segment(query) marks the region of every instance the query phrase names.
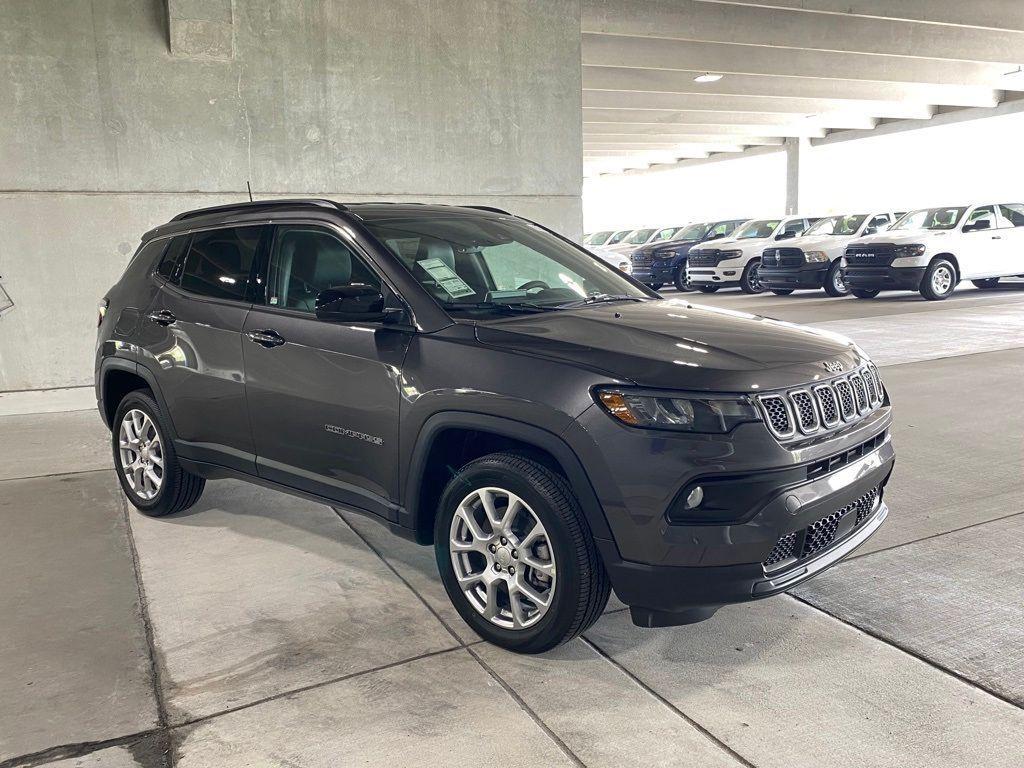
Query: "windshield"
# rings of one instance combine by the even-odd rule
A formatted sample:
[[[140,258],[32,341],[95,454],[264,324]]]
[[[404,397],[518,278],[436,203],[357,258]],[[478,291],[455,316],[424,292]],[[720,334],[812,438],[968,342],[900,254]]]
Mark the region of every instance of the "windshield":
[[[741,229],[735,236],[736,239],[751,239],[755,238],[762,239],[770,237],[782,220],[761,220],[752,222]]]
[[[603,245],[614,232],[612,231],[603,231],[601,232],[597,232],[590,235],[584,240],[585,244],[592,245]]]
[[[619,243],[628,235],[633,231],[631,230],[623,230],[615,233],[610,237],[606,243],[606,245],[613,245]]]
[[[644,229],[636,230],[624,241],[630,244],[635,244],[637,245],[646,243],[654,232],[655,231],[652,227],[651,229]]]
[[[895,224],[890,227],[890,231],[895,230],[910,230],[917,229],[940,230],[949,230],[955,228],[967,209],[966,207],[945,207],[939,208],[924,209],[908,213]]]
[[[583,300],[642,300],[650,297],[604,263],[543,230],[528,223],[512,219],[439,214],[430,214],[363,221],[371,233],[404,263],[413,275],[451,315],[481,318],[499,317],[512,313],[546,311]]]
[[[706,234],[710,226],[708,223],[700,223],[690,225],[680,230],[673,239],[687,241],[691,240],[696,241],[702,240]]]
[[[805,236],[820,235],[827,235],[848,236],[856,234],[863,222],[867,218],[867,214],[850,215],[830,217],[820,220],[809,228],[804,234]]]

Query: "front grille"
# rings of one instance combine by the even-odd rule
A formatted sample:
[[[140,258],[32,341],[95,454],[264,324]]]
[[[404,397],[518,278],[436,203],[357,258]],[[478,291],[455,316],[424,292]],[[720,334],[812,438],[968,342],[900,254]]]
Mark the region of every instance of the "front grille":
[[[804,262],[804,254],[802,250],[798,248],[771,248],[765,250],[762,255],[762,266],[770,268],[781,267],[796,267],[801,266]]]
[[[699,249],[697,250],[691,250],[688,260],[688,265],[692,267],[712,267],[717,266],[721,259],[719,249]]]
[[[856,531],[866,522],[877,507],[880,496],[880,487],[875,487],[853,502],[815,521],[802,530],[787,533],[779,538],[769,554],[761,563],[766,572],[777,570],[784,564],[788,567],[822,552]],[[854,516],[852,520],[847,519],[850,514]]]
[[[818,461],[808,466],[807,473],[807,479],[812,480],[846,466],[860,458],[868,455],[878,448],[885,442],[887,431],[883,430],[872,438],[852,448],[827,458]]]
[[[864,366],[850,374],[816,385],[811,389],[799,388],[783,392],[758,395],[757,399],[768,427],[777,438],[784,440],[794,437],[798,431],[806,437],[830,431],[852,423],[867,415],[880,406],[884,399],[877,371],[873,366]]]
[[[847,248],[845,254],[848,266],[865,267],[890,266],[895,256],[895,246],[891,244],[880,244],[876,245],[852,245]]]
[[[634,266],[647,266],[651,264],[653,260],[651,255],[648,253],[635,253],[631,257],[631,261]]]

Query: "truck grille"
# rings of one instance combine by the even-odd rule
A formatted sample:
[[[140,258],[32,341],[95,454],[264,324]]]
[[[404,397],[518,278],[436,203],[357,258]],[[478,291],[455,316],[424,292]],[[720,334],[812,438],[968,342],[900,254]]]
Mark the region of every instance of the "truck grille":
[[[880,487],[875,487],[855,501],[816,521],[804,529],[786,534],[780,537],[769,554],[762,563],[766,572],[779,569],[783,564],[787,566],[794,565],[821,552],[859,529],[877,508],[880,496]],[[854,515],[850,520],[846,517],[850,515]]]
[[[718,265],[721,260],[719,249],[699,249],[697,250],[691,250],[688,260],[688,265],[692,267],[713,267]]]
[[[809,436],[824,433],[859,420],[879,407],[884,399],[884,393],[876,368],[869,364],[850,374],[816,385],[812,389],[798,388],[784,392],[757,395],[757,399],[769,429],[781,441],[799,436]]]
[[[870,245],[851,245],[847,247],[845,254],[848,266],[872,266],[890,266],[895,256],[895,246],[891,244],[874,244]]]
[[[651,253],[634,252],[631,257],[631,261],[634,266],[647,266],[651,264],[653,260]]]
[[[762,266],[770,268],[781,267],[800,267],[804,262],[804,255],[802,250],[798,248],[771,248],[765,250],[762,255]]]

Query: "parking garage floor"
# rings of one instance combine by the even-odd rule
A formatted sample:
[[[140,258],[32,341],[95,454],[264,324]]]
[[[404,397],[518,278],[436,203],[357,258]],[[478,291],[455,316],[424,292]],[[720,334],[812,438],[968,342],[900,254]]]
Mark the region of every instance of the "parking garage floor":
[[[928,766],[1022,766],[1024,756],[1024,285],[991,292],[963,289],[941,304],[898,293],[871,301],[827,299],[822,293],[751,297],[738,293],[666,295],[828,328],[852,336],[878,361],[896,407],[897,470],[889,489],[890,518],[881,531],[851,559],[789,595],[722,610],[705,624],[667,629],[637,629],[616,600],[587,636],[542,657],[519,657],[480,642],[448,605],[429,551],[395,538],[367,519],[242,483],[211,482],[201,502],[185,514],[153,520],[127,510],[111,467],[107,434],[95,412],[0,417],[0,766],[426,766]]]

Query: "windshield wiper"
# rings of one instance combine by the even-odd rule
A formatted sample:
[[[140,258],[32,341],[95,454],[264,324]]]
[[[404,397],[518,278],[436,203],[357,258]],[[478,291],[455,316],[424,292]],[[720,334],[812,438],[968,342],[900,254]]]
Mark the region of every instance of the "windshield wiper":
[[[597,293],[578,300],[556,305],[555,308],[560,309],[570,309],[594,304],[618,301],[644,301],[644,298],[622,294],[609,294]]]
[[[559,308],[554,305],[542,305],[530,302],[503,303],[487,302],[443,302],[441,306],[447,310],[492,310],[518,312],[550,311]]]

